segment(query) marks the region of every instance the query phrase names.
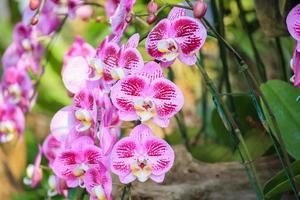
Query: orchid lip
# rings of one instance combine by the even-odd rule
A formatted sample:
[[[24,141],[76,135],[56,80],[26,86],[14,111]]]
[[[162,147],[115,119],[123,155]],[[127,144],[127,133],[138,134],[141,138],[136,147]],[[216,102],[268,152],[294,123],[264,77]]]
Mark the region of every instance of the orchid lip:
[[[81,123],[76,126],[76,130],[80,132],[83,132],[87,130],[91,127],[92,123],[92,120],[91,115],[89,111],[85,109],[80,109],[75,111],[75,118]]]
[[[93,193],[97,198],[99,200],[106,200],[105,193],[103,187],[100,185],[95,186],[92,190],[93,192]]]
[[[92,80],[96,80],[100,79],[103,75],[103,70],[104,66],[103,62],[99,59],[95,58],[89,58],[88,61],[89,66],[92,68],[92,74],[93,74],[91,78]]]
[[[148,160],[142,157],[139,157],[131,166],[131,170],[133,175],[137,177],[137,179],[141,182],[145,182],[150,176],[152,172],[152,168],[151,164],[147,161]]]
[[[174,60],[178,55],[178,46],[175,40],[171,38],[167,39],[164,39],[159,41],[157,47],[159,52],[164,53],[163,58],[162,56],[162,61],[166,61],[165,62]]]
[[[31,45],[29,39],[23,39],[22,42],[22,47],[27,51],[31,51],[32,50]]]
[[[111,75],[114,80],[120,80],[125,77],[125,73],[123,69],[120,67],[116,67],[118,68],[113,68],[111,71]]]
[[[5,121],[0,122],[0,131],[3,135],[0,136],[1,143],[2,142],[7,142],[11,141],[14,137],[14,136],[17,132],[15,126],[13,122],[9,120]]]
[[[21,90],[19,85],[18,84],[14,84],[8,87],[8,93],[14,97],[12,100],[12,103],[15,104],[19,103],[21,98]]]
[[[136,100],[134,104],[134,107],[138,116],[139,116],[141,121],[146,121],[150,119],[156,115],[156,112],[155,105],[151,98],[147,97],[145,98]]]

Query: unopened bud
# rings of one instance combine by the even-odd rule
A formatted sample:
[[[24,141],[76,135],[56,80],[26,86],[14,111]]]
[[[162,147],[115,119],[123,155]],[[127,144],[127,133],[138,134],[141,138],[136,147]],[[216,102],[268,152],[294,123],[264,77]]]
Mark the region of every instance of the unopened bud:
[[[207,4],[202,0],[200,0],[196,2],[194,6],[193,13],[194,17],[199,19],[202,18],[205,14],[207,10]]]
[[[150,1],[147,6],[147,9],[148,13],[152,14],[156,12],[159,8],[159,5],[153,1]]]
[[[128,14],[130,15],[127,15],[127,17],[125,19],[126,22],[129,23],[132,21],[132,15]]]
[[[32,18],[31,23],[31,25],[36,25],[39,21],[39,17],[40,16],[36,15]]]
[[[36,10],[39,6],[40,2],[39,4],[39,0],[30,0],[29,6],[31,10]]]
[[[81,5],[83,6],[79,6],[76,10],[76,16],[77,16],[84,21],[86,21],[90,19],[93,14],[93,8],[89,5]]]
[[[151,14],[150,14],[147,19],[147,23],[150,25],[154,23],[157,17],[155,16],[157,15]]]

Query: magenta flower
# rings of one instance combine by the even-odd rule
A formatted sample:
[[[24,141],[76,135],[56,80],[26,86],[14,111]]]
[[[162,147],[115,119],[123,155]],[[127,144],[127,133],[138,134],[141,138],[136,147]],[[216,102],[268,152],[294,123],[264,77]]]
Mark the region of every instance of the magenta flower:
[[[67,52],[64,57],[64,62],[62,70],[62,75],[64,84],[67,89],[72,93],[76,93],[81,89],[85,88],[87,85],[87,81],[89,72],[94,65],[89,65],[89,63],[93,63],[94,62],[92,58],[96,55],[96,51],[91,45],[87,43],[80,37],[76,37],[76,39]]]
[[[131,20],[131,18],[130,13],[136,1],[137,0],[120,0],[120,1],[115,12],[114,13],[110,18],[110,21],[112,30],[112,34],[116,36],[117,40],[120,40],[122,37],[123,33],[126,29]],[[116,5],[114,1],[112,2],[108,2],[108,8],[111,8],[115,6]]]
[[[48,161],[51,167],[56,157],[63,151],[64,147],[64,142],[62,142],[58,140],[51,134],[50,133],[44,141],[42,148],[43,148],[43,152]]]
[[[286,20],[288,30],[291,35],[297,42],[297,44],[294,53],[293,58],[291,61],[291,66],[294,72],[294,76],[291,79],[291,80],[294,84],[294,86],[299,87],[300,87],[300,4],[299,4],[293,8],[289,13]]]
[[[33,86],[30,78],[27,73],[23,70],[20,70],[15,67],[10,67],[3,71],[5,72],[4,73],[2,79],[2,89],[4,98],[7,103],[12,104],[19,106],[22,110],[23,112],[27,112],[30,108],[31,104],[30,100],[31,100],[33,93]]]
[[[98,96],[93,93],[95,90],[90,91],[86,89],[76,94],[73,99],[73,106],[67,106],[63,108],[56,113],[52,119],[50,126],[51,133],[53,134],[56,139],[60,141],[64,141],[71,132],[75,138],[83,134],[88,135],[94,137],[96,136],[92,134],[96,131],[97,127],[96,125],[98,112],[97,109],[95,96]]]
[[[26,170],[26,176],[23,180],[24,184],[29,185],[31,185],[32,188],[34,188],[39,184],[42,179],[42,170],[40,167],[42,156],[42,148],[40,145],[38,146],[39,150],[38,153],[35,159],[34,165],[30,164],[30,166],[29,164]]]
[[[108,83],[113,83],[127,76],[135,73],[139,71],[143,66],[143,58],[139,52],[136,48],[138,43],[139,38],[139,34],[135,34],[130,38],[129,38],[128,42],[120,48],[115,42],[109,42],[104,46],[102,50],[98,51],[97,55],[100,59],[104,65],[103,66],[103,80]]]
[[[161,61],[162,66],[167,67],[171,65],[175,60],[178,57],[180,61],[188,65],[193,65],[196,61],[196,53],[203,45],[205,41],[207,35],[206,30],[200,22],[193,18],[186,16],[185,10],[180,8],[173,8],[169,14],[168,18],[160,21],[150,32],[147,37],[145,46],[149,55],[158,60]]]
[[[125,184],[129,183],[137,179],[141,182],[146,182],[149,178],[156,182],[163,182],[165,175],[171,168],[173,164],[174,160],[174,153],[170,145],[163,140],[153,135],[152,131],[148,126],[144,125],[139,125],[133,129],[129,137],[126,137],[118,141],[114,147],[111,154],[111,168],[112,172],[119,176],[120,181]]]
[[[76,9],[82,5],[84,1],[82,0],[52,0],[53,3],[56,4],[56,12],[59,14],[68,14],[68,17],[71,18],[75,18],[76,16]]]
[[[102,42],[100,46],[97,50],[96,56],[90,57],[77,56],[71,59],[64,68],[62,72],[63,80],[65,85],[67,89],[73,93],[77,93],[80,89],[85,88],[90,84],[95,81],[100,85],[104,85],[103,88],[106,88],[118,80],[126,76],[134,73],[141,69],[143,65],[143,60],[141,55],[136,48],[139,40],[139,35],[135,34],[129,39],[127,43],[120,48],[118,44],[112,41],[107,38]]]
[[[68,187],[77,187],[78,185],[81,187],[85,187],[84,178],[85,174],[89,169],[98,167],[99,165],[103,165],[104,158],[101,149],[95,146],[94,142],[91,138],[86,136],[83,136],[74,141],[70,149],[66,149],[56,157],[52,168],[55,174],[56,175],[67,182]]]
[[[86,173],[84,179],[84,183],[85,181],[86,188],[90,195],[90,200],[110,200],[112,199],[111,195],[112,187],[112,179],[110,174],[106,167],[102,165],[97,166],[99,167],[89,169]]]
[[[8,47],[4,53],[2,60],[3,66],[5,69],[9,67],[15,66],[19,69],[25,70],[29,70],[36,74],[40,74],[41,70],[39,66],[41,60],[44,53],[44,48],[35,38],[36,33],[31,27],[21,23],[18,23],[15,28],[13,35],[14,42]]]
[[[144,66],[143,70],[136,74],[123,79],[116,83],[111,89],[111,98],[114,105],[119,111],[120,119],[126,121],[137,120],[146,121],[152,118],[155,123],[162,127],[168,127],[169,119],[175,115],[183,106],[184,98],[179,88],[173,83],[163,77],[163,73],[159,65],[154,62],[149,62]]]
[[[10,141],[16,138],[20,138],[22,136],[25,126],[25,120],[24,115],[20,108],[16,106],[7,104],[3,102],[0,102],[0,143],[5,143]]]

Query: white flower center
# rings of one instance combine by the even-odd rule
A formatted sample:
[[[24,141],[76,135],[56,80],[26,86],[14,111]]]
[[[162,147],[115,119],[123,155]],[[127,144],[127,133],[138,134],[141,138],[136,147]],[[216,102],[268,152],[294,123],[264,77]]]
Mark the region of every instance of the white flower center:
[[[75,115],[76,119],[80,122],[80,124],[76,126],[76,130],[80,132],[86,131],[87,130],[91,127],[92,123],[92,120],[91,115],[89,111],[85,109],[79,109],[75,111]]]
[[[90,74],[91,78],[91,80],[96,80],[100,79],[103,75],[103,73],[104,63],[99,59],[93,58],[89,58],[88,61],[88,63],[92,70]]]
[[[92,189],[93,193],[98,200],[106,200],[106,196],[103,188],[101,185],[98,185],[96,186]]]
[[[16,104],[20,102],[21,98],[21,89],[19,85],[18,84],[14,84],[8,87],[8,91],[9,95],[13,97],[12,100],[12,102],[10,103]]]
[[[132,163],[131,167],[131,171],[133,175],[137,177],[137,178],[140,182],[144,182],[148,179],[152,172],[152,167],[150,163],[143,157],[139,157],[136,161]]]
[[[147,98],[141,98],[135,101],[134,103],[134,107],[138,116],[139,116],[141,121],[143,122],[148,120],[152,118],[152,117],[156,115],[155,105],[154,103],[150,98],[146,97]]]
[[[8,120],[4,121],[1,121],[0,124],[0,133],[4,134],[0,136],[0,142],[8,142],[12,140],[17,133],[15,126],[15,125],[12,121]]]
[[[174,60],[178,55],[178,46],[175,40],[171,38],[168,39],[164,39],[159,41],[157,47],[159,52],[164,53],[162,60],[162,61],[166,62]]]
[[[111,71],[111,75],[114,80],[119,80],[125,77],[125,73],[123,69],[120,67],[116,67],[118,68],[113,68]]]
[[[32,50],[30,41],[28,40],[30,39],[23,39],[22,42],[22,47],[27,51],[31,51]]]

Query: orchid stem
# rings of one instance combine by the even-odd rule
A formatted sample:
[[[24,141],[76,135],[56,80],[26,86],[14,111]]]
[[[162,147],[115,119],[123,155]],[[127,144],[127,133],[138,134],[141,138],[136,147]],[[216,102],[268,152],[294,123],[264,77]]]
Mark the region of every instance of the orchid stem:
[[[279,56],[279,60],[282,71],[282,78],[284,81],[288,81],[288,77],[287,72],[285,65],[285,59],[282,46],[281,41],[279,37],[276,37],[275,40],[276,45],[278,54]]]

